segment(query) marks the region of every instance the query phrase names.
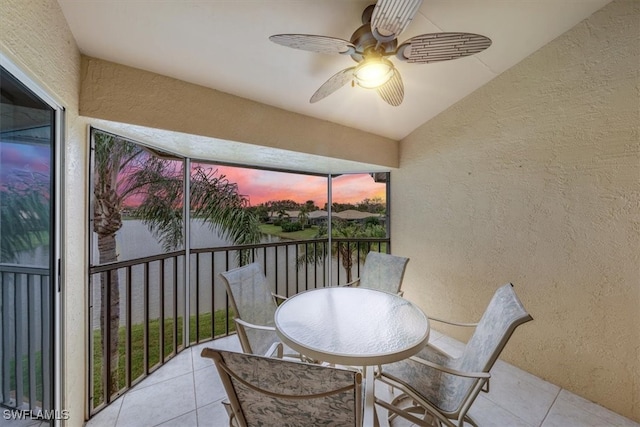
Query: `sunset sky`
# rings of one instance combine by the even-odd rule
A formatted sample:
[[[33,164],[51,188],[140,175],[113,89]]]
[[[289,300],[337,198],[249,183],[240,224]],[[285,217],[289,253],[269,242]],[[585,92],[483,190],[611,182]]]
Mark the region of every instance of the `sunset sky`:
[[[50,168],[50,149],[48,145],[26,144],[19,144],[3,141],[0,145],[0,183],[6,183],[12,178],[19,174],[28,173],[40,173],[48,175]]]
[[[230,181],[238,184],[239,192],[249,198],[251,205],[255,206],[267,201],[284,200],[293,200],[300,203],[313,200],[318,207],[323,207],[327,200],[327,177],[224,166],[212,165],[206,165],[207,168],[217,169],[219,174],[225,175]],[[0,147],[0,157],[2,165],[0,169],[0,183],[6,183],[20,173],[49,173],[49,159],[50,153],[49,146],[3,143]],[[340,203],[357,203],[367,199],[380,198],[384,200],[386,193],[384,183],[375,183],[369,174],[340,175],[333,179],[333,201]]]
[[[221,166],[215,166],[220,174],[225,175],[230,181],[238,184],[239,192],[250,198],[251,205],[255,206],[267,201],[288,199],[302,203],[312,199],[318,207],[323,207],[327,200],[327,178],[323,177],[250,169]],[[384,200],[386,195],[385,183],[375,183],[372,177],[368,174],[354,174],[352,175],[342,175],[333,179],[332,190],[333,202],[344,203],[356,203],[367,199],[380,198]]]

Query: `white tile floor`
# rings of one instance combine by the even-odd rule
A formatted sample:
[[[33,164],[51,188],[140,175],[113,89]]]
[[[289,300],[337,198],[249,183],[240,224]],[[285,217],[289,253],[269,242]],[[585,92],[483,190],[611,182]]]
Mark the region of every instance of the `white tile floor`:
[[[231,337],[193,347],[183,352],[87,422],[87,427],[140,427],[167,426],[190,427],[204,426],[223,427],[229,424],[227,415],[220,402],[226,396],[211,360],[200,358],[201,349],[206,346],[230,350],[241,351],[237,337]],[[481,427],[553,427],[592,426],[596,427],[615,426],[640,426],[632,421],[499,360],[492,371],[490,394],[483,393],[476,399],[470,413]],[[461,350],[462,344],[432,330],[431,343],[453,354]],[[393,427],[406,427],[412,424],[403,421],[395,423]]]

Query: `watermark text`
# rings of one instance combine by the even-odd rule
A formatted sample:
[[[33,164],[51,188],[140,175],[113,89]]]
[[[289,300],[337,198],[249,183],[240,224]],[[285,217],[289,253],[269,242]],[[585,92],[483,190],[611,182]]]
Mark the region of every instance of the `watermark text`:
[[[49,420],[47,421],[56,420],[68,420],[70,415],[68,410],[31,410],[9,409],[3,409],[3,418],[6,420]]]

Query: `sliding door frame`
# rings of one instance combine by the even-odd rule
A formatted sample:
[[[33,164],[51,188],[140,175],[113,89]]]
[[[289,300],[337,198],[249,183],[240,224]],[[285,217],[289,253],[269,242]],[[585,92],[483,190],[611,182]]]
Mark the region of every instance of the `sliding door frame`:
[[[65,110],[62,104],[58,101],[33,78],[19,67],[0,51],[0,64],[5,69],[39,98],[54,110],[52,137],[51,173],[53,200],[51,207],[51,218],[53,243],[50,243],[50,263],[52,298],[50,319],[52,326],[51,336],[53,345],[53,372],[51,372],[52,390],[52,409],[55,415],[52,426],[60,426],[64,407],[63,392],[63,378],[64,367],[63,362],[64,336],[62,332],[64,327],[63,320],[63,312],[62,287],[64,275],[61,259],[62,249],[61,236],[63,235],[62,222],[64,208],[62,191],[64,178],[63,173],[63,156],[65,128]]]

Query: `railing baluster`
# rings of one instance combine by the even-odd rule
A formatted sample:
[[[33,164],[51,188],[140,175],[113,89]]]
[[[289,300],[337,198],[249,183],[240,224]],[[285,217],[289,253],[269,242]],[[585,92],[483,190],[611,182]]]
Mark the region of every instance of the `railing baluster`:
[[[216,335],[215,311],[215,288],[216,279],[215,270],[216,272],[215,263],[215,252],[211,252],[211,339],[215,339]],[[229,317],[229,305],[226,306],[225,318],[228,319]]]
[[[27,278],[28,286],[27,290],[28,302],[28,357],[29,407],[33,410],[35,410],[37,401],[36,396],[36,360],[37,334],[38,324],[36,316],[36,290],[37,284],[35,275],[30,275]]]
[[[125,311],[126,309],[125,330],[125,362],[126,366],[125,377],[127,388],[131,387],[132,380],[132,266],[128,266],[126,269],[125,290],[126,294],[126,304]]]
[[[299,283],[300,282],[299,277],[298,267],[299,249],[299,245],[295,244],[295,269],[296,273],[295,277],[296,285],[296,294],[300,292]],[[308,270],[305,265],[304,275],[305,273],[305,284],[308,279]]]
[[[42,408],[52,408],[52,362],[51,339],[50,330],[42,331],[42,349],[41,353],[42,377],[42,387],[43,393]],[[42,276],[41,285],[41,292],[42,296],[41,301],[42,325],[53,325],[53,320],[51,310],[51,281],[49,276]]]
[[[162,365],[164,361],[164,344],[165,336],[164,319],[165,277],[165,258],[160,261],[160,276],[159,280],[160,284],[159,295],[159,315],[158,313],[159,321],[159,365]]]
[[[318,262],[314,262],[313,271],[313,280],[314,288],[317,288],[318,275],[317,266]],[[313,242],[312,245],[314,254],[317,254],[317,242]],[[309,246],[309,242],[305,244],[305,249],[308,250]],[[306,284],[306,289],[308,290],[309,289],[308,284]],[[308,266],[308,263],[305,263],[306,266]]]
[[[177,355],[178,351],[178,257],[174,257],[173,292],[173,348],[172,355]],[[185,319],[184,321],[189,321],[189,319]]]
[[[146,376],[149,372],[149,354],[150,350],[149,329],[150,316],[149,281],[149,262],[144,262],[144,291],[143,293],[144,305],[143,309],[144,313],[143,339],[144,343],[143,348],[143,369]]]
[[[229,319],[229,296],[225,293],[226,296],[225,303],[227,310],[227,316],[225,316],[225,331],[226,335],[228,335],[230,330]],[[229,271],[229,251],[224,251],[225,257],[225,269]]]
[[[289,274],[289,250],[290,246],[286,245],[284,248],[285,256],[285,293],[284,295],[288,297],[290,295],[289,288],[290,279]]]
[[[111,393],[112,387],[111,382],[111,359],[110,354],[111,332],[110,322],[111,316],[111,310],[110,297],[111,293],[110,289],[111,285],[111,276],[114,271],[110,271],[105,274],[105,280],[102,304],[105,315],[103,321],[104,328],[102,337],[103,343],[102,347],[103,357],[103,385],[104,389],[103,396],[105,396],[105,402],[107,403],[111,402]]]
[[[278,256],[278,251],[279,247],[278,245],[275,249],[275,260],[274,264],[275,268],[274,267],[275,275],[275,291],[277,294],[278,290],[278,284],[279,282],[278,277],[279,279],[278,270],[278,261],[279,257]]]
[[[196,260],[195,275],[196,279],[195,286],[195,296],[196,294],[195,303],[196,307],[195,308],[195,342],[198,343],[200,342],[200,330],[199,332],[200,315],[199,298],[200,292],[199,288],[200,278],[199,271],[200,273],[200,253],[196,253]]]
[[[15,313],[15,304],[10,304],[11,299],[11,289],[15,294],[16,284],[16,273],[3,273],[3,287],[2,291],[3,295],[3,359],[2,363],[3,367],[3,402],[10,405],[11,393],[12,389],[10,384],[11,374],[11,367],[10,363],[11,359],[12,337],[12,324],[11,320],[12,316],[12,312]],[[11,277],[11,279],[6,278]]]
[[[8,342],[8,338],[9,334],[7,328],[9,324],[7,315],[9,306],[7,293],[8,293],[9,284],[7,279],[8,273],[0,272],[0,318],[3,320],[0,328],[0,341],[2,345],[0,348],[0,377],[1,381],[0,388],[0,402],[6,404],[9,397],[9,375],[8,364],[9,358],[7,354],[9,349]]]
[[[14,296],[15,300],[14,299],[15,341],[15,359],[14,370],[16,389],[15,393],[16,407],[22,407],[24,396],[23,384],[24,386],[23,373],[24,337],[22,331],[24,328],[22,316],[23,311],[25,285],[22,282],[23,275],[21,274],[16,279],[16,284]]]

